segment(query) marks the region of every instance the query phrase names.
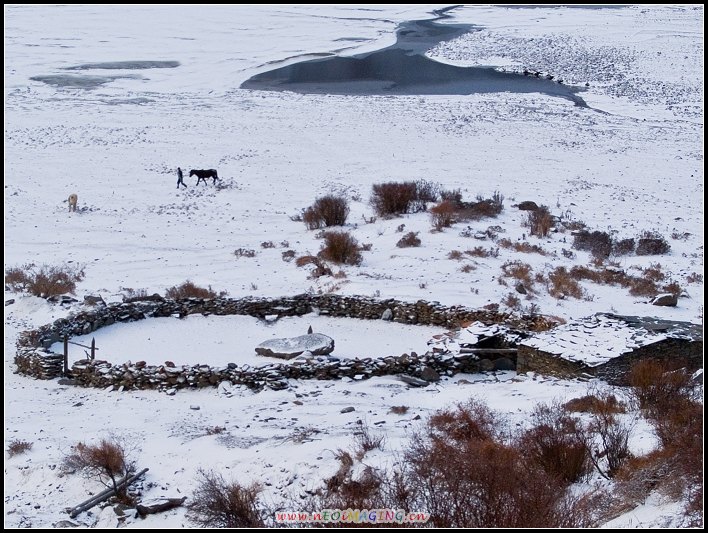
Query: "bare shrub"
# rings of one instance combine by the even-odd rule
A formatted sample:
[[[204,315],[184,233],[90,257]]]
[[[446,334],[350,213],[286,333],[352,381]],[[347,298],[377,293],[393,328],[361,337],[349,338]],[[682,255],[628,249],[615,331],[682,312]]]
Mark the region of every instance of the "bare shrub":
[[[418,237],[418,232],[410,232],[405,235],[397,242],[396,246],[400,248],[414,247],[418,247],[421,245],[421,241]]]
[[[589,251],[594,258],[603,259],[609,257],[613,249],[613,244],[611,236],[607,232],[595,231],[591,232],[587,231],[580,231],[574,235],[573,247],[578,250]]]
[[[633,253],[635,249],[635,239],[631,238],[628,238],[617,241],[612,244],[612,255],[617,256],[629,255]]]
[[[252,249],[241,248],[234,250],[234,255],[238,258],[244,257],[248,258],[252,258],[256,256],[256,251]]]
[[[523,253],[536,253],[545,256],[549,254],[538,245],[533,245],[525,241],[519,242],[513,242],[509,239],[505,238],[497,241],[497,244],[503,248],[512,249],[518,252]]]
[[[636,255],[660,255],[667,254],[670,250],[670,246],[663,236],[657,233],[649,232],[644,232],[638,241],[636,248]]]
[[[309,229],[318,229],[323,227],[342,226],[345,224],[350,211],[348,199],[342,196],[328,195],[317,199],[313,205],[307,208],[303,213],[303,220]]]
[[[548,207],[544,205],[535,210],[529,211],[526,218],[525,225],[529,227],[531,235],[535,235],[539,237],[546,237],[550,232],[554,224],[553,218]]]
[[[612,394],[606,393],[598,395],[592,392],[584,396],[578,398],[574,398],[565,403],[563,406],[566,411],[588,413],[600,413],[607,412],[615,414],[626,412],[626,407],[624,403],[620,401]]]
[[[679,368],[679,364],[657,359],[646,359],[636,362],[630,369],[628,380],[631,387],[632,395],[641,409],[651,410],[655,416],[668,415],[683,398],[691,398],[695,387],[691,374],[684,368]]]
[[[453,250],[448,253],[448,259],[455,260],[460,260],[464,257],[463,256],[462,252],[458,250]]]
[[[430,209],[432,225],[437,230],[441,230],[446,227],[450,227],[455,221],[456,208],[450,201],[445,200]]]
[[[209,435],[215,435],[222,434],[226,429],[225,427],[216,425],[218,426],[211,426],[206,428],[206,434]]]
[[[590,460],[590,453],[579,420],[567,414],[560,403],[538,404],[532,414],[532,426],[522,434],[519,440],[519,447],[525,451],[533,461],[543,468],[546,473],[554,477],[562,479],[565,483],[570,484],[586,479],[592,471],[592,464]]]
[[[344,232],[329,231],[324,233],[324,241],[323,246],[318,255],[319,257],[336,263],[352,265],[360,265],[363,259],[359,247],[358,241],[348,233]]]
[[[149,292],[145,289],[122,288],[123,296],[123,302],[128,303],[145,299],[149,297],[148,293]]]
[[[521,307],[521,301],[518,296],[513,293],[509,293],[501,300],[501,304],[511,309],[515,310],[519,310]]]
[[[417,194],[417,188],[415,182],[388,182],[390,183],[374,184],[372,187],[372,194],[370,202],[378,216],[388,216],[404,214],[410,212],[412,206],[416,200]]]
[[[503,264],[501,268],[504,276],[513,278],[523,282],[527,290],[533,286],[533,281],[531,277],[532,268],[529,264],[516,260],[514,261],[508,261]]]
[[[547,277],[549,286],[548,287],[549,294],[555,298],[561,299],[569,296],[578,299],[582,298],[583,294],[583,290],[577,281],[573,278],[565,267],[560,266],[548,273]]]
[[[521,448],[505,443],[499,429],[505,422],[480,402],[471,402],[456,409],[443,411],[431,417],[424,428],[414,433],[404,455],[405,460],[394,479],[392,492],[394,504],[411,509],[424,509],[431,514],[431,524],[435,527],[501,528],[514,527],[549,527],[590,525],[590,521],[559,479],[549,475],[526,456]]]
[[[243,486],[236,482],[227,482],[220,473],[200,470],[198,484],[188,505],[190,520],[201,527],[210,528],[245,528],[266,527],[258,507],[258,496],[260,489],[258,485]]]
[[[424,204],[428,202],[436,202],[440,197],[442,186],[438,183],[421,179],[416,182],[416,200]]]
[[[362,423],[354,434],[354,441],[356,448],[356,456],[358,460],[361,460],[367,452],[377,449],[382,450],[384,449],[385,438],[384,434],[374,432],[366,423]]]
[[[409,407],[407,406],[392,406],[389,411],[391,413],[399,415],[403,415],[407,413],[409,411]]]
[[[208,288],[199,287],[192,282],[188,280],[180,285],[174,286],[166,290],[165,297],[171,299],[194,298],[201,298],[208,299],[227,296],[227,291],[221,291],[217,294],[210,285]]]
[[[591,447],[592,451],[590,455],[592,462],[596,469],[603,477],[612,478],[620,470],[624,463],[632,457],[629,447],[629,440],[633,427],[633,423],[629,423],[617,416],[616,412],[611,402],[602,400],[595,405],[596,409],[593,413],[585,435],[586,440]],[[602,394],[597,395],[602,399]]]
[[[655,283],[660,282],[664,280],[666,276],[662,271],[662,266],[658,263],[654,263],[647,267],[642,269],[643,277]]]
[[[6,287],[13,291],[25,291],[35,296],[46,298],[74,292],[77,283],[83,280],[86,275],[82,266],[67,264],[59,266],[26,264],[20,267],[13,267],[6,270],[5,281]]]
[[[487,249],[481,246],[478,246],[473,249],[468,250],[464,252],[467,255],[480,258],[491,257],[491,256],[496,257],[498,256],[498,249],[496,252],[496,256],[493,249]]]
[[[28,452],[32,448],[33,444],[32,442],[16,439],[14,439],[9,442],[7,452],[9,458]]]
[[[64,469],[81,471],[85,477],[96,479],[108,488],[112,489],[120,501],[126,503],[130,501],[127,494],[127,484],[118,488],[118,481],[136,471],[135,463],[130,456],[133,448],[126,440],[112,434],[109,438],[103,439],[98,443],[92,445],[81,442],[72,447],[71,451],[64,459]]]
[[[662,287],[663,292],[665,292],[670,293],[674,295],[679,296],[682,294],[683,290],[677,282],[673,281]]]
[[[682,233],[675,231],[671,233],[671,239],[685,241],[691,236],[691,233],[685,232]]]
[[[472,272],[476,270],[476,266],[473,265],[468,263],[468,264],[463,265],[460,269],[460,272],[464,273],[468,273]]]
[[[290,249],[289,250],[283,251],[281,255],[283,261],[288,262],[292,261],[295,256],[295,251]]]
[[[369,242],[368,243],[364,243],[359,246],[360,251],[371,251],[373,247],[373,243]]]
[[[266,241],[261,243],[261,248],[266,249],[274,248],[277,246],[271,241]]]
[[[455,189],[453,190],[441,190],[440,197],[441,201],[447,201],[451,202],[455,205],[462,205],[462,194],[460,189]]]
[[[689,283],[702,283],[703,281],[703,276],[701,273],[693,272],[686,276],[686,282]]]

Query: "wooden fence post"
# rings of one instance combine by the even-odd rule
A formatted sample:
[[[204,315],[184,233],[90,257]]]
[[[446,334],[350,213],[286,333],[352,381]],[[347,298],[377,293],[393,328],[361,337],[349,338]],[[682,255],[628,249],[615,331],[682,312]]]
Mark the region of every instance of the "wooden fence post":
[[[63,375],[65,378],[68,374],[68,336],[65,335],[63,341],[64,349],[63,370]]]
[[[92,361],[95,360],[95,337],[93,337],[91,343],[91,351],[90,358]]]

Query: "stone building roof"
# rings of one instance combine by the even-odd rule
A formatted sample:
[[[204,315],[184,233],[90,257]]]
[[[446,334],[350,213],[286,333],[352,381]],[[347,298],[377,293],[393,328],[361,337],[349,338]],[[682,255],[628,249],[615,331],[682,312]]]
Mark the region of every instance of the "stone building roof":
[[[519,346],[526,346],[561,357],[567,360],[581,362],[591,367],[601,365],[609,360],[631,352],[638,348],[671,338],[703,342],[703,329],[701,325],[684,322],[671,321],[648,317],[625,316],[605,313],[599,313],[593,316],[573,321],[548,331],[536,334],[520,342]]]

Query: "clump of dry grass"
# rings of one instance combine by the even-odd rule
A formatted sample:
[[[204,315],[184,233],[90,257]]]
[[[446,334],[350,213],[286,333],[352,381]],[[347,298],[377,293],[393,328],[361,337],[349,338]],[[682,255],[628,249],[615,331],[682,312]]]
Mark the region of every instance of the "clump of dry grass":
[[[419,237],[417,232],[410,232],[405,235],[397,242],[396,246],[400,248],[414,247],[418,247],[421,245],[421,241]]]
[[[8,268],[5,272],[5,286],[11,291],[25,291],[35,296],[46,298],[74,292],[77,283],[83,280],[85,276],[84,267],[67,263],[60,266],[42,264],[44,265],[27,264],[17,267]]]
[[[174,286],[166,290],[165,297],[171,299],[194,298],[199,298],[208,299],[227,296],[227,292],[225,291],[215,292],[210,286],[207,288],[200,287],[188,280],[180,285]]]
[[[16,439],[14,439],[9,442],[7,451],[8,457],[12,457],[28,452],[32,448],[33,444],[32,442]]]

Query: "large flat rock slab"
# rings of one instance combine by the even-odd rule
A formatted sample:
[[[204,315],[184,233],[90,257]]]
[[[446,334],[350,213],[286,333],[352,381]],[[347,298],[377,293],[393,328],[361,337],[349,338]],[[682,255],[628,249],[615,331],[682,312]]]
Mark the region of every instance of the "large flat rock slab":
[[[314,333],[291,338],[273,339],[263,342],[255,348],[256,353],[260,355],[285,359],[291,359],[307,351],[311,352],[314,355],[326,355],[331,353],[334,349],[334,341],[331,337],[318,333]]]

